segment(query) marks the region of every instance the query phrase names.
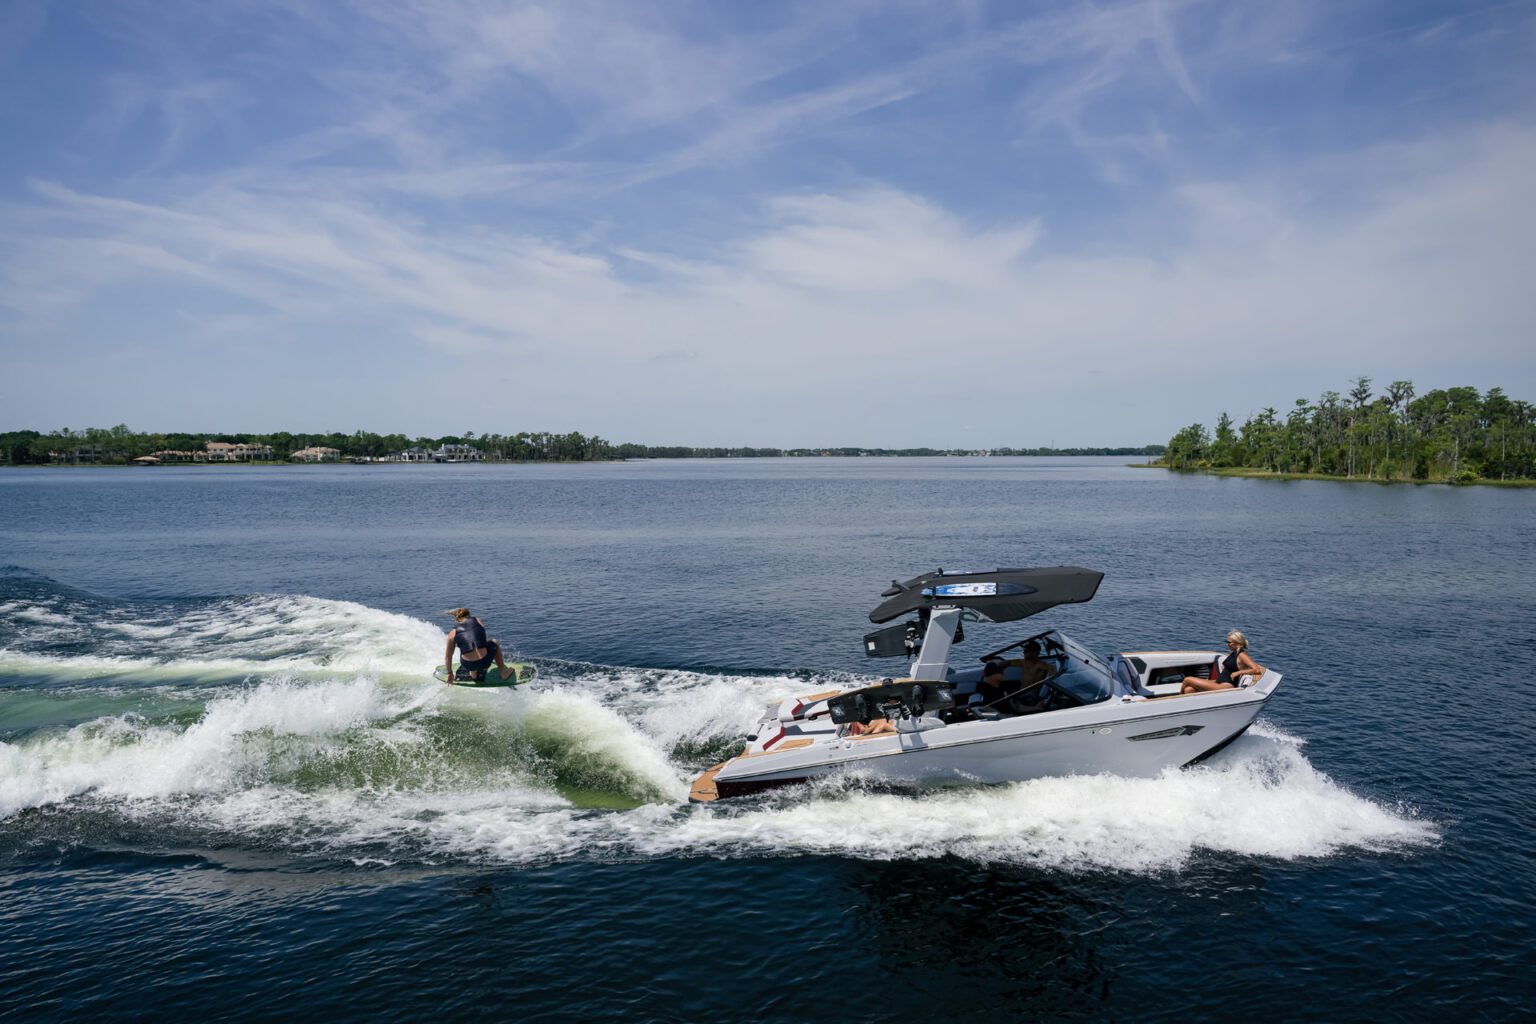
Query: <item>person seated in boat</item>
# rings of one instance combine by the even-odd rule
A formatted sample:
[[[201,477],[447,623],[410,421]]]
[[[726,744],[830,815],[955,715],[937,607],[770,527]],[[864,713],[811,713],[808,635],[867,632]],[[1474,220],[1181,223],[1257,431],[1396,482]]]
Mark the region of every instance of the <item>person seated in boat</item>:
[[[1037,642],[1029,641],[1022,648],[1023,658],[1009,661],[1009,665],[1018,667],[1021,676],[1017,682],[1006,687],[1007,692],[1006,709],[1018,715],[1031,714],[1045,710],[1040,684],[1049,678],[1052,672],[1051,666],[1041,658],[1041,647]]]
[[[894,723],[889,718],[875,718],[867,723],[854,722],[849,727],[848,733],[852,736],[870,735],[884,733],[889,733],[897,731]]]
[[[1001,660],[994,659],[985,663],[982,673],[982,677],[976,688],[976,695],[979,699],[972,702],[980,707],[1001,710],[1001,705],[1009,695],[1004,678],[1005,666]]]
[[[454,680],[453,658],[456,647],[460,656],[460,672],[477,681],[484,681],[486,671],[493,662],[504,676],[511,675],[503,659],[502,649],[496,639],[487,637],[484,622],[473,616],[468,608],[459,607],[448,613],[456,620],[456,627],[448,632],[444,663],[448,680]]]
[[[1021,672],[1020,687],[1031,687],[1047,679],[1052,671],[1050,664],[1041,659],[1041,648],[1038,642],[1028,641],[1022,648],[1023,658],[1011,663],[1019,665]]]
[[[1252,659],[1248,652],[1248,641],[1242,632],[1233,629],[1227,636],[1228,655],[1221,661],[1216,679],[1188,676],[1183,679],[1180,692],[1185,694],[1233,688],[1243,685],[1245,679],[1251,682],[1262,676],[1266,670]]]

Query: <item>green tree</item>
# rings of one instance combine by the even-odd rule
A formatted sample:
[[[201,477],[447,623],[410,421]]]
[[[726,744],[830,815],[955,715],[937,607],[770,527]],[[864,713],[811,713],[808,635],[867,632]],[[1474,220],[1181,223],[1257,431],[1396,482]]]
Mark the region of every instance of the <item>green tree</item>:
[[[1206,428],[1201,424],[1195,423],[1179,431],[1170,441],[1164,457],[1165,464],[1172,468],[1179,469],[1197,468],[1206,464],[1211,440]]]
[[[1312,421],[1313,409],[1306,399],[1295,399],[1293,407],[1288,415],[1283,431],[1283,439],[1280,445],[1279,467],[1288,472],[1306,472],[1311,468],[1312,436],[1313,425]]]
[[[1236,465],[1237,459],[1238,437],[1233,428],[1233,421],[1228,412],[1222,411],[1218,418],[1214,435],[1210,446],[1209,459],[1211,465],[1219,467]]]

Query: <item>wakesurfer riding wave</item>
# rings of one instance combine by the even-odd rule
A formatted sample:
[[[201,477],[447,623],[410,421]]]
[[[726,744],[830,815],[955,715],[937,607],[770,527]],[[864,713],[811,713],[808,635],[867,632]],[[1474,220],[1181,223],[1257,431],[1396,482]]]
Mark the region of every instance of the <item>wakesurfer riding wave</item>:
[[[483,685],[515,685],[532,680],[534,673],[534,666],[523,664],[509,665],[505,662],[501,646],[496,638],[488,638],[483,620],[473,616],[469,608],[461,607],[448,612],[456,621],[456,627],[447,633],[443,670],[435,675],[446,684]],[[459,670],[454,672],[453,659],[456,648],[459,654]],[[493,661],[497,669],[493,676],[488,671]]]

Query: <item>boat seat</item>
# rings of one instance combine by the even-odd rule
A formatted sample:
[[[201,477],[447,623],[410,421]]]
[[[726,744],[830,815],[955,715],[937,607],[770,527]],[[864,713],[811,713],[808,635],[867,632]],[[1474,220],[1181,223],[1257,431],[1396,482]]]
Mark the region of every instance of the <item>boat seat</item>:
[[[1150,698],[1158,695],[1146,687],[1142,682],[1140,675],[1133,664],[1122,655],[1116,655],[1112,660],[1114,673],[1129,694]]]

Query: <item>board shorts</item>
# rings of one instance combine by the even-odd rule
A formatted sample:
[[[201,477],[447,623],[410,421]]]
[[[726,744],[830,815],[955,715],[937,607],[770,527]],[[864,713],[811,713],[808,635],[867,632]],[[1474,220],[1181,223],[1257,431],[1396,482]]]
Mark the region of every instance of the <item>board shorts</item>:
[[[486,642],[487,655],[480,659],[469,659],[461,657],[459,668],[459,674],[468,673],[479,675],[492,665],[500,651],[499,645],[496,640],[492,639]]]

